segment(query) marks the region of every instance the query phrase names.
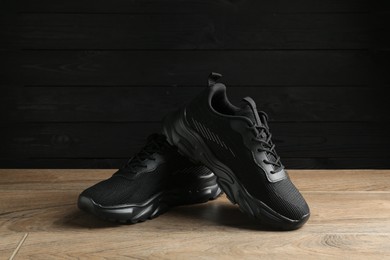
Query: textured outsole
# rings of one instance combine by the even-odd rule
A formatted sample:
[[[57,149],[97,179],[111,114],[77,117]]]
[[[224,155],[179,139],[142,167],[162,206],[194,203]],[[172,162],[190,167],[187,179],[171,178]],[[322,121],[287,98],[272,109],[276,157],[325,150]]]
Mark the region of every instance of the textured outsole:
[[[122,224],[133,224],[146,221],[147,220],[152,219],[168,211],[171,207],[191,204],[204,203],[210,200],[213,200],[220,196],[222,192],[218,185],[216,184],[210,186],[201,188],[200,190],[188,190],[185,192],[181,191],[161,192],[153,196],[144,202],[130,205],[102,206],[93,201],[93,199],[85,196],[79,196],[78,201],[78,208],[105,220]]]
[[[285,230],[293,230],[302,226],[308,219],[310,214],[305,215],[302,219],[296,220],[290,219],[276,212],[261,201],[252,197],[247,191],[229,168],[217,159],[204,142],[202,138],[190,127],[186,119],[186,110],[184,109],[169,115],[164,119],[163,128],[163,132],[166,137],[168,142],[172,145],[176,145],[180,153],[192,159],[193,161],[202,163],[210,169],[217,177],[217,181],[220,186],[230,201],[234,204],[238,204],[241,211],[258,220],[263,224],[274,229]]]

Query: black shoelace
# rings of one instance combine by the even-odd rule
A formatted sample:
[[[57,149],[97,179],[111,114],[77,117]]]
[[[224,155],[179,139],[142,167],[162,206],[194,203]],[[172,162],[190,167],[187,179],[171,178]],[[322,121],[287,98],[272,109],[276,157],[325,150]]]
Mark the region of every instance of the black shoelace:
[[[149,137],[146,145],[136,154],[128,160],[124,167],[126,169],[131,170],[135,168],[140,167],[146,168],[147,167],[146,162],[148,160],[156,160],[152,155],[157,152],[161,152],[164,148],[168,147],[168,143],[166,142],[165,137],[157,134],[154,134]]]
[[[258,111],[259,116],[261,120],[262,125],[258,125],[254,124],[247,127],[252,130],[255,136],[253,140],[260,143],[262,147],[258,149],[258,152],[263,152],[263,151],[267,153],[267,159],[262,160],[264,163],[273,165],[276,169],[283,169],[283,166],[280,160],[280,156],[277,155],[275,148],[275,144],[273,144],[272,139],[272,134],[271,134],[267,123],[268,117],[266,113],[262,111]],[[276,172],[277,171],[271,171],[272,174]]]

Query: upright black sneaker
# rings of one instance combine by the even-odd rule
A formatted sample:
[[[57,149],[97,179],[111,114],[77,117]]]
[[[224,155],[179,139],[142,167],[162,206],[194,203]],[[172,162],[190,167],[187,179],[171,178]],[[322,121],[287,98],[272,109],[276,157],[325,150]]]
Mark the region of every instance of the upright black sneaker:
[[[237,107],[231,104],[227,98],[225,85],[216,82],[222,75],[213,72],[209,78],[209,87],[185,107],[166,117],[164,121],[163,131],[170,143],[177,146],[180,152],[195,161],[203,163],[217,175],[219,185],[233,203],[237,203],[242,211],[254,217],[264,224],[273,228],[288,230],[299,228],[308,220],[310,214],[309,207],[302,196],[290,180],[275,150],[267,122],[266,113],[257,111],[255,102],[249,97],[244,98],[241,105]]]
[[[82,192],[78,199],[78,207],[81,209],[105,219],[122,223],[134,223],[153,218],[163,213],[171,207],[180,205],[200,203],[216,198],[221,192],[216,182],[216,177],[210,170],[203,166],[194,164],[177,152],[177,148],[169,145],[163,135],[153,134],[148,139],[146,146],[137,154],[130,159],[125,166],[117,171],[108,179],[100,182]]]

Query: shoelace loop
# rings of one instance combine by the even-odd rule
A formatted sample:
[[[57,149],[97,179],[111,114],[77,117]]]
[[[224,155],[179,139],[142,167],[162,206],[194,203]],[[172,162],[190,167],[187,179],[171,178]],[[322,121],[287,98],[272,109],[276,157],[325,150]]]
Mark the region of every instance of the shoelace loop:
[[[263,152],[263,151],[267,153],[267,159],[264,159],[263,162],[269,164],[273,165],[277,169],[283,169],[283,166],[280,160],[280,156],[278,156],[275,149],[275,145],[272,141],[272,134],[271,134],[267,123],[268,119],[268,115],[262,111],[258,111],[259,116],[260,116],[262,125],[252,124],[247,127],[252,130],[255,136],[252,140],[261,144],[260,148],[257,149],[257,152]],[[271,171],[272,174],[277,171]]]
[[[148,139],[148,141],[146,145],[136,154],[127,161],[124,168],[131,170],[137,167],[141,167],[145,168],[148,166],[144,163],[148,160],[156,160],[152,155],[157,152],[161,152],[164,148],[168,146],[168,145],[165,140],[165,138],[156,134],[152,134]]]

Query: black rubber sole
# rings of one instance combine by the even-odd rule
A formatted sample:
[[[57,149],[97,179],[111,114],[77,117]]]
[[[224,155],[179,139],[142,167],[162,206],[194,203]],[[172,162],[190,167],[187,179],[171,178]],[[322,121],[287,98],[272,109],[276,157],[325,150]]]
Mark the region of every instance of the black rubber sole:
[[[178,147],[179,152],[191,159],[195,162],[202,163],[210,169],[217,177],[217,182],[225,193],[230,201],[234,204],[238,204],[241,211],[258,220],[263,224],[269,227],[282,230],[293,230],[302,226],[309,218],[310,214],[305,215],[302,219],[298,220],[290,219],[276,212],[261,201],[252,197],[243,186],[229,167],[228,167],[217,159],[204,142],[202,138],[190,127],[186,119],[186,114],[185,110],[181,110],[169,115],[164,119],[163,128],[163,132],[166,136],[169,143]]]
[[[133,224],[155,218],[169,210],[171,207],[192,204],[203,203],[217,198],[222,192],[217,183],[213,185],[194,190],[181,190],[162,192],[154,195],[148,200],[141,203],[133,204],[110,206],[109,207],[100,205],[94,202],[91,198],[80,195],[78,199],[78,207],[83,210],[105,220],[123,224]]]

